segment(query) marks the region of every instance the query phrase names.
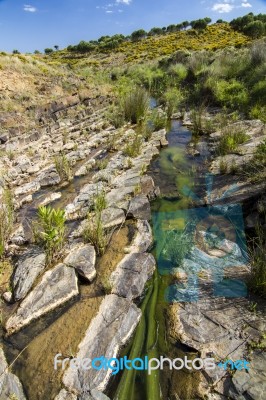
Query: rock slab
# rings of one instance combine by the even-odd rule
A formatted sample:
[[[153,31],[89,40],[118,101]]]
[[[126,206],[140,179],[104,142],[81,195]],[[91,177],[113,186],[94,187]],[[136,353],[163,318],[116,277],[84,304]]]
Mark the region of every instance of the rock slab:
[[[96,254],[95,250],[93,246],[89,244],[79,244],[70,249],[70,254],[65,258],[64,263],[69,266],[75,268],[78,274],[90,282],[92,282],[96,275],[95,262],[96,264]]]
[[[110,281],[112,288],[112,292],[122,297],[130,299],[134,299],[140,297],[143,292],[146,283],[152,276],[156,266],[156,262],[154,258],[151,254],[145,253],[133,253],[126,255],[123,259],[118,265],[115,271],[111,274]]]
[[[91,322],[83,340],[80,344],[77,358],[82,359],[88,358],[92,360],[99,357],[103,356],[109,359],[117,357],[121,348],[129,339],[133,333],[141,317],[141,310],[137,306],[127,299],[118,297],[117,295],[112,294],[105,297],[101,304],[98,314]],[[112,369],[103,369],[99,370],[91,369],[86,370],[82,368],[73,369],[69,368],[65,373],[62,381],[68,390],[78,395],[95,390],[100,391],[104,391],[111,377],[112,373]]]
[[[33,321],[59,306],[65,303],[79,293],[77,279],[74,268],[67,267],[63,264],[59,264],[51,270],[47,271],[43,276],[41,281],[22,302],[18,309],[8,320],[6,324],[6,328],[8,336],[18,331]]]
[[[37,246],[33,246],[26,251],[19,259],[17,265],[12,281],[13,290],[14,296],[14,300],[18,301],[24,298],[28,294],[34,283],[36,279],[43,271],[45,267],[46,256],[42,249],[38,248]]]

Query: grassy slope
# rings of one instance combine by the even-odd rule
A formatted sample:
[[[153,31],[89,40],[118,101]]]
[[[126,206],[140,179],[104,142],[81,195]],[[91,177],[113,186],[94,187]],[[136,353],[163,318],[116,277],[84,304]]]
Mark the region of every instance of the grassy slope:
[[[128,41],[123,43],[117,48],[113,50],[109,50],[104,53],[99,53],[95,52],[88,55],[83,55],[70,53],[65,50],[53,54],[51,58],[61,58],[63,62],[74,64],[79,63],[83,58],[88,56],[88,65],[95,66],[118,65],[122,62],[131,63],[150,60],[163,56],[170,55],[176,51],[181,50],[188,50],[192,51],[199,50],[215,50],[230,46],[240,46],[248,43],[250,39],[244,35],[233,30],[228,23],[223,24],[214,24],[209,26],[201,33],[192,30],[184,31],[149,37],[145,39],[135,42]]]

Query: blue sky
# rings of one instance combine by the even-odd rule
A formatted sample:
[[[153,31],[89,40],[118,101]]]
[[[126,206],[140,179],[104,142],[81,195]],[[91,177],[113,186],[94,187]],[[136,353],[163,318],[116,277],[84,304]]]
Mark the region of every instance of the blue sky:
[[[136,29],[143,28],[148,30],[155,26],[163,27],[173,23],[177,24],[185,20],[189,21],[203,17],[208,16],[215,21],[219,18],[229,20],[252,11],[254,13],[266,13],[266,0],[140,0],[21,0],[0,0],[0,51],[11,51],[16,48],[22,52],[32,52],[37,49],[42,51],[46,47],[52,47],[57,44],[62,48],[70,44],[75,44],[82,40],[89,40],[96,39],[103,35],[111,35],[117,33],[129,34]]]

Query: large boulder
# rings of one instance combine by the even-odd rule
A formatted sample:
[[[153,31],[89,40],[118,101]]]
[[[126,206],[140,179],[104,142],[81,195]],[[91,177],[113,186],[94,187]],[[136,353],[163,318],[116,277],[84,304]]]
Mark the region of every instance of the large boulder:
[[[22,255],[19,258],[16,269],[14,275],[12,279],[12,283],[14,296],[14,300],[18,301],[24,298],[28,293],[32,287],[36,279],[43,271],[45,267],[46,256],[43,250],[36,246],[28,248],[26,252]]]
[[[22,302],[17,310],[7,321],[6,326],[7,334],[10,335],[13,333],[18,331],[38,318],[60,306],[68,301],[79,293],[77,279],[74,268],[67,267],[63,264],[59,264],[51,270],[47,271],[43,276],[40,282]]]
[[[151,218],[151,211],[150,204],[146,195],[136,195],[130,202],[130,203],[128,211],[128,216],[138,219],[145,220],[150,220]]]
[[[23,389],[22,385],[18,378],[8,370],[8,365],[2,348],[0,346],[0,399],[3,400],[8,400],[12,398],[15,398],[21,400],[26,400]]]
[[[112,288],[112,292],[120,296],[125,297],[129,299],[134,299],[140,297],[143,292],[146,283],[152,276],[155,269],[156,263],[154,258],[151,254],[145,253],[133,253],[126,255],[123,259],[118,265],[115,271],[111,274],[110,281]]]
[[[73,246],[70,251],[69,255],[65,258],[64,263],[69,266],[75,268],[80,276],[81,276],[90,282],[92,282],[96,275],[95,262],[96,264],[96,253],[94,248],[92,245],[88,244],[79,243],[79,244]]]
[[[141,317],[141,310],[137,306],[127,299],[112,294],[105,297],[101,304],[99,311],[96,317],[92,320],[83,340],[80,344],[77,359],[94,359],[103,356],[108,359],[117,357],[122,347],[127,343],[134,331]],[[111,368],[98,370],[94,369],[86,369],[79,367],[76,369],[70,368],[64,373],[63,382],[68,390],[78,395],[88,392],[89,393],[95,389],[98,391],[104,391],[112,375]]]

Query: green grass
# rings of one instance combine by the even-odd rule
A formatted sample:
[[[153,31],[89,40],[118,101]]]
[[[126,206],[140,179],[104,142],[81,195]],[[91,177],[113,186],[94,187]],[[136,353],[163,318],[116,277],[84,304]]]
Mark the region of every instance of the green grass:
[[[253,157],[251,161],[246,165],[241,173],[243,175],[249,179],[253,182],[258,182],[256,183],[265,182],[266,180],[266,138],[261,144],[257,146],[256,150]]]
[[[83,234],[85,241],[91,243],[95,248],[96,252],[99,256],[103,255],[107,246],[108,242],[108,236],[107,231],[103,228],[102,219],[102,212],[106,207],[107,205],[104,192],[99,192],[101,193],[97,193],[94,199],[94,206],[93,204],[94,213],[88,213],[87,218],[87,224]]]
[[[242,144],[248,140],[249,136],[242,130],[238,128],[230,127],[228,127],[223,130],[221,138],[217,149],[217,153],[220,155],[224,155],[229,154],[237,150],[238,145]]]
[[[126,145],[123,150],[123,154],[126,156],[133,158],[138,156],[140,153],[142,141],[142,139],[141,135],[135,134],[133,138],[129,139],[128,143]]]
[[[251,275],[249,283],[252,290],[256,293],[266,298],[266,255],[265,251],[266,241],[265,231],[262,225],[258,224],[256,227],[256,235],[253,241],[250,251],[251,271]]]
[[[12,231],[14,222],[14,200],[12,191],[7,188],[6,187],[3,191],[2,196],[2,201],[0,205],[0,258],[4,255],[6,243]]]
[[[73,177],[72,169],[70,163],[68,159],[64,153],[57,154],[54,158],[55,167],[62,181],[70,181]]]

